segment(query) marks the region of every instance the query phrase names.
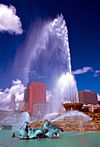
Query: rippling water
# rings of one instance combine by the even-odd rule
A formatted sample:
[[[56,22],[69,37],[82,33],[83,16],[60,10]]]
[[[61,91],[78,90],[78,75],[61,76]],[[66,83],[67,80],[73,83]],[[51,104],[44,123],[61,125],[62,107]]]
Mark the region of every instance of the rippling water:
[[[20,140],[12,138],[11,139],[12,131],[0,131],[0,147],[14,147],[12,146],[17,147],[46,147],[44,146],[53,147],[100,147],[100,132],[65,132],[60,134],[60,138],[58,139],[42,139],[28,140],[30,141],[26,140]]]

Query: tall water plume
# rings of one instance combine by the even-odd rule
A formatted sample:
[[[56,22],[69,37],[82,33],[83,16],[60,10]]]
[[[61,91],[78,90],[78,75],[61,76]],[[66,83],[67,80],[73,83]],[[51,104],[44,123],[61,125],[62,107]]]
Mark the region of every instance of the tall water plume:
[[[48,110],[48,113],[58,112],[60,107],[61,101],[78,101],[77,93],[77,89],[75,80],[72,74],[71,73],[71,62],[69,45],[68,40],[68,31],[66,25],[66,23],[62,15],[61,15],[56,18],[56,19],[45,22],[40,21],[35,24],[34,27],[31,28],[27,39],[26,42],[23,53],[23,58],[18,55],[15,61],[16,62],[18,66],[18,60],[20,61],[19,66],[22,70],[21,73],[23,73],[23,77],[26,81],[29,80],[43,82],[47,83],[48,87],[52,90],[50,90],[51,94],[49,98],[49,104],[50,110]]]

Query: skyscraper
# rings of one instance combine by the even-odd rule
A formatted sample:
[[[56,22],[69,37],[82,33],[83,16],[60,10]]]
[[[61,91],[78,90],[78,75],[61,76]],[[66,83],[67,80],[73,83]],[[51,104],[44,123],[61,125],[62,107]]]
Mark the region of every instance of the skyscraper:
[[[95,92],[93,92],[89,90],[83,90],[85,91],[80,91],[79,94],[79,102],[83,103],[84,104],[98,104],[97,97],[97,93]]]
[[[31,115],[37,115],[38,113],[42,113],[43,114],[45,110],[46,96],[46,84],[42,83],[34,82],[33,81],[30,85],[29,101],[29,111]]]
[[[15,94],[12,94],[11,96],[11,100],[9,108],[15,110],[16,109],[16,105],[15,98],[16,98]]]

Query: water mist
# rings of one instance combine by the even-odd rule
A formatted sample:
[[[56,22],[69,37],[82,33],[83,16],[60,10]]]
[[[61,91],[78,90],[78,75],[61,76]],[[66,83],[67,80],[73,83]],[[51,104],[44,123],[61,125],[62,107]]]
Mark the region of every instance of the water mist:
[[[75,79],[71,72],[71,61],[69,45],[68,38],[68,32],[67,28],[66,23],[62,15],[61,15],[56,18],[57,19],[46,21],[48,22],[43,22],[41,21],[36,23],[30,30],[28,37],[27,37],[25,46],[23,50],[23,57],[22,59],[22,54],[17,54],[16,58],[15,63],[17,63],[17,67],[22,70],[18,72],[23,74],[23,80],[25,80],[25,82],[34,81],[43,82],[47,84],[49,86],[46,88],[50,89],[51,94],[48,101],[48,108],[47,113],[58,113],[61,103],[65,101],[70,102],[78,102],[78,95],[76,83]]]

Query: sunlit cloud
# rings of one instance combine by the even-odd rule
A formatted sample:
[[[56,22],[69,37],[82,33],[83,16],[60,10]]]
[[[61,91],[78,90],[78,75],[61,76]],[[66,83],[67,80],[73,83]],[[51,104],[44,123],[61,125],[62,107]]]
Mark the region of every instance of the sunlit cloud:
[[[72,72],[74,75],[85,74],[83,73],[92,72],[93,71],[92,67],[87,67],[89,66],[85,67],[84,67],[76,70]]]
[[[74,71],[71,72],[75,75],[86,74],[88,72],[92,72],[94,78],[99,76],[100,74],[100,70],[95,70],[91,67],[87,66],[88,67],[82,67],[84,68],[77,69]]]
[[[98,77],[100,74],[100,70],[95,70],[94,73],[93,77]]]
[[[18,79],[12,81],[12,85],[17,85],[21,84],[21,81]]]
[[[16,8],[15,7],[11,5],[9,6],[2,4],[0,4],[0,32],[9,32],[7,33],[14,34],[12,33],[17,34],[22,34],[23,31],[22,26],[20,19],[16,14]]]
[[[2,109],[2,106],[5,110],[6,106],[8,107],[7,103],[8,105],[11,101],[11,97],[14,93],[15,97],[15,101],[17,102],[22,101],[24,97],[24,93],[25,87],[19,79],[15,80],[14,81],[13,79],[11,88],[7,88],[3,91],[0,91],[0,109]]]
[[[100,73],[100,70],[96,70],[95,73]]]

